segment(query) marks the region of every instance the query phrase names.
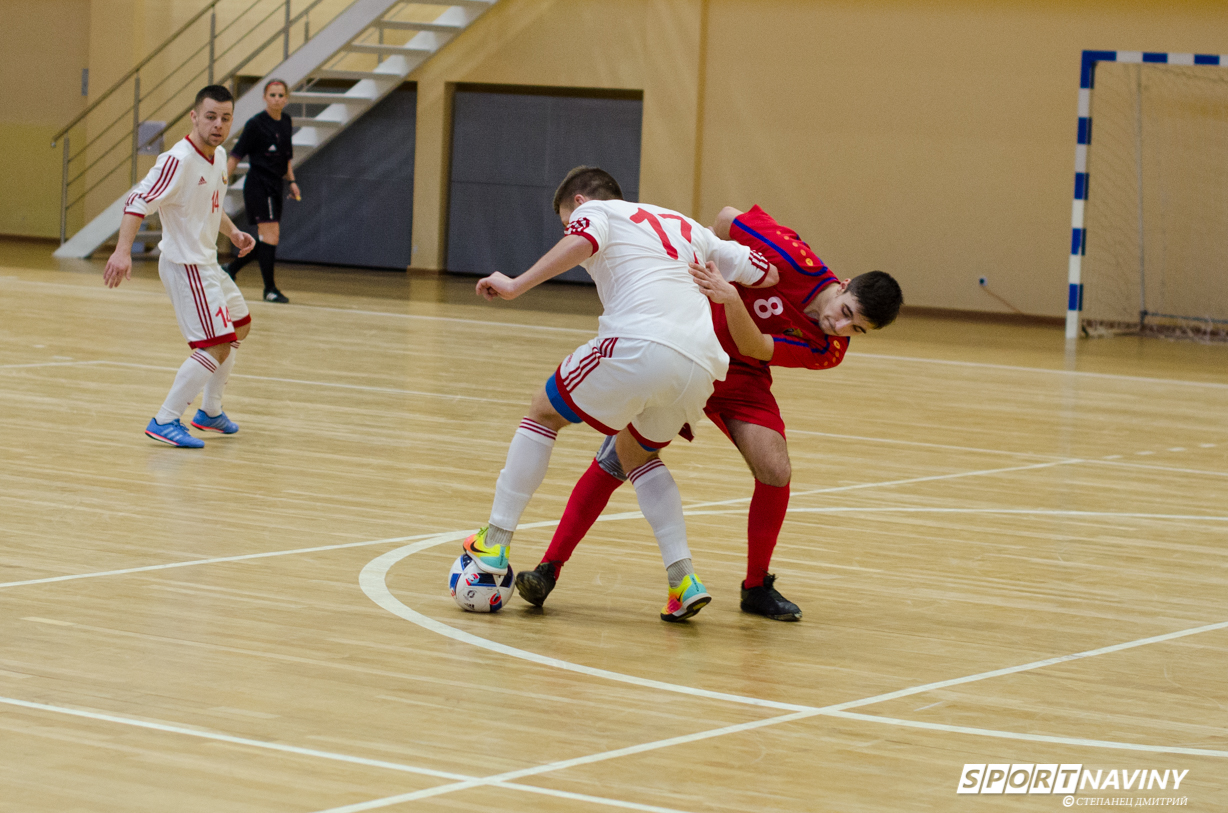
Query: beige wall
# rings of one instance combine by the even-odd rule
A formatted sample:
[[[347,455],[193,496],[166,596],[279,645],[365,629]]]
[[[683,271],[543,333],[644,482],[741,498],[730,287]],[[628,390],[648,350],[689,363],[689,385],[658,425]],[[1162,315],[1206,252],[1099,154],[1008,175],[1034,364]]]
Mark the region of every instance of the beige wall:
[[[837,272],[847,276],[882,267],[900,278],[910,304],[989,311],[1005,309],[976,286],[977,276],[1025,312],[1057,316],[1064,311],[1079,57],[1085,47],[1228,53],[1228,4],[1220,0],[813,0],[503,0],[413,77],[419,84],[413,265],[439,268],[442,261],[451,85],[460,82],[636,89],[644,93],[641,197],[710,220],[720,206],[760,203],[801,232]],[[6,23],[0,33],[17,45],[0,49],[6,92],[36,65],[54,65],[54,113],[23,102],[0,113],[3,136],[29,170],[18,187],[50,212],[58,201],[58,157],[15,129],[64,122],[79,105],[79,68],[47,55],[60,48],[79,62],[87,52],[94,90],[101,90],[199,5],[200,0],[59,0],[65,20],[90,15],[86,27],[40,35],[41,10],[54,3],[0,0]],[[0,231],[46,234],[46,224],[24,230],[5,209]],[[40,83],[31,83],[26,98],[40,97]]]
[[[86,100],[81,94],[81,72],[88,64],[89,0],[47,0],[37,3],[20,0],[0,0],[0,191],[0,234],[58,237],[62,153],[50,146],[51,136],[85,106]]]
[[[410,78],[418,81],[418,123],[415,169],[414,267],[441,268],[444,233],[449,84],[463,82],[642,90],[644,95],[640,193],[644,200],[685,211],[692,209],[698,100],[700,0],[624,0],[615,3],[596,0],[503,0]]]
[[[1204,0],[1117,0],[1113,2],[1006,2],[1002,0],[950,0],[946,2],[767,2],[712,0],[699,217],[708,218],[723,204],[762,203],[798,229],[838,273],[849,275],[880,267],[897,275],[911,304],[962,309],[1005,310],[977,287],[977,276],[986,275],[993,289],[1027,313],[1059,316],[1065,309],[1080,52],[1086,48],[1228,53],[1228,2]]]

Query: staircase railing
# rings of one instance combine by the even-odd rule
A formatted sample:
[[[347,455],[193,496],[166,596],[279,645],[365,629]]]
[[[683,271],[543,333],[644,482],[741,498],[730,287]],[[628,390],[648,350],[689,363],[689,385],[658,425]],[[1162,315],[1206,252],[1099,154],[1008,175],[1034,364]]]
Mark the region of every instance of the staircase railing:
[[[112,179],[126,164],[129,168],[129,187],[139,181],[138,158],[142,150],[156,144],[188,115],[202,79],[208,84],[233,84],[239,73],[280,41],[282,53],[274,55],[275,64],[284,61],[292,53],[292,39],[298,39],[298,46],[310,39],[311,13],[324,0],[312,0],[293,15],[290,0],[254,0],[219,29],[217,7],[221,0],[211,0],[52,138],[51,147],[62,141],[60,243],[66,242],[70,210],[85,203],[87,195]],[[131,84],[132,102],[72,150],[70,132]],[[188,55],[171,69],[161,71],[152,85],[142,91],[141,72],[169,48],[181,49]],[[141,125],[157,120],[161,126],[141,132]],[[269,34],[252,47],[252,37],[262,31]],[[300,22],[304,25],[301,39],[291,35]],[[282,25],[272,28],[270,21],[279,16]],[[208,30],[204,32],[202,20],[208,17]],[[116,161],[116,150],[125,149]],[[328,21],[316,19],[317,27]]]

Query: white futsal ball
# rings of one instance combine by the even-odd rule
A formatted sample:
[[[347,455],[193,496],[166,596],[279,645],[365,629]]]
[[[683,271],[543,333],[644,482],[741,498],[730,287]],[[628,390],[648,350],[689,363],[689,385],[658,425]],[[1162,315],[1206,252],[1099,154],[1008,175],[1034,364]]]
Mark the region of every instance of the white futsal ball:
[[[500,577],[481,570],[467,553],[463,553],[453,564],[449,578],[450,591],[457,604],[464,610],[482,613],[497,612],[505,606],[512,595],[514,583],[514,574],[510,566]]]

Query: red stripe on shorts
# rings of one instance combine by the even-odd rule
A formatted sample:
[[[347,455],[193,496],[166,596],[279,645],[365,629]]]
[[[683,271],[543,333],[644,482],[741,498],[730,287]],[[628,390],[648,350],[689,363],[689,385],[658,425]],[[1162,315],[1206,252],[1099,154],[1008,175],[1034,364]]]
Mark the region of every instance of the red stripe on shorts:
[[[205,336],[210,339],[216,338],[208,308],[208,303],[199,274],[198,267],[194,265],[184,266],[187,273],[189,284]]]

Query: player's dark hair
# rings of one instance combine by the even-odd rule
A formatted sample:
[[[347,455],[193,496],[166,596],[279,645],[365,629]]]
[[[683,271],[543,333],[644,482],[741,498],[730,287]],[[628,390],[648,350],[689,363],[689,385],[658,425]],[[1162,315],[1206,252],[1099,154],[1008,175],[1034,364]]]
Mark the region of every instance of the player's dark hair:
[[[620,186],[610,173],[597,167],[579,166],[568,172],[556,191],[553,200],[553,210],[558,215],[564,202],[571,201],[577,193],[596,200],[622,200],[623,196]]]
[[[233,102],[234,98],[229,89],[220,85],[208,85],[201,89],[197,94],[194,102],[193,109],[199,110],[204,100],[209,99],[219,103]]]
[[[280,79],[274,78],[265,83],[262,93],[266,94],[272,85],[281,85],[287,96],[288,96],[290,92],[287,83]]]
[[[857,276],[850,281],[847,289],[858,301],[861,313],[876,329],[880,329],[892,323],[896,318],[903,303],[902,291],[896,280],[888,273],[876,270]]]

